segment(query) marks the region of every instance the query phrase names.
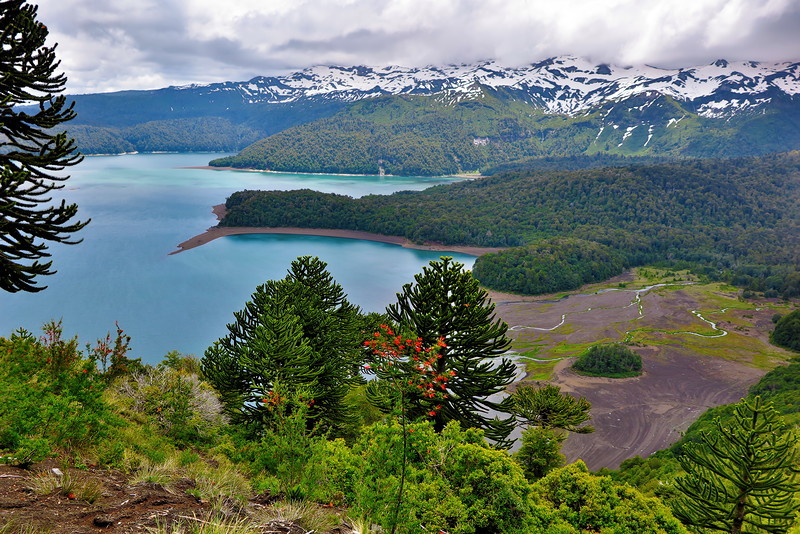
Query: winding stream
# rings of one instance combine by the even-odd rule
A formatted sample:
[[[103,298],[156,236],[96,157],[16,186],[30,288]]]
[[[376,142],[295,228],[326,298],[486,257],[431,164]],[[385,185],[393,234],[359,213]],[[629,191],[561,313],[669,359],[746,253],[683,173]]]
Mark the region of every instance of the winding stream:
[[[544,332],[551,332],[564,325],[568,315],[572,315],[589,312],[595,310],[602,310],[625,309],[636,306],[638,310],[638,316],[631,320],[639,320],[645,317],[642,296],[655,289],[662,287],[692,285],[696,282],[681,282],[677,283],[660,283],[637,289],[607,288],[589,293],[579,293],[567,296],[559,300],[564,300],[571,297],[590,296],[615,291],[630,292],[634,294],[630,302],[623,306],[588,307],[582,310],[564,313],[559,323],[553,326],[515,325],[509,328],[510,331],[517,331],[532,330]],[[667,333],[674,334],[684,334],[707,338],[724,337],[728,332],[720,327],[714,322],[703,316],[699,310],[687,310],[701,321],[707,323],[714,333],[706,333],[690,331],[673,331]],[[542,359],[531,357],[525,358],[535,362],[552,362],[567,358],[572,356]],[[726,312],[729,308],[725,308],[720,310],[706,313],[707,314],[717,314]],[[635,330],[629,330],[625,332],[627,341]]]

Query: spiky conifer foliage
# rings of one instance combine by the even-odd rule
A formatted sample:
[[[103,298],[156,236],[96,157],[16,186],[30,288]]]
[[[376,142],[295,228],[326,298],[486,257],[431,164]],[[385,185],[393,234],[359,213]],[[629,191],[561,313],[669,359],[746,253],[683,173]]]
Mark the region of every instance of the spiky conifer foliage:
[[[333,281],[325,263],[316,258],[305,256],[294,261],[286,278],[260,285],[241,311],[234,313],[235,321],[227,326],[229,333],[207,349],[201,363],[203,373],[219,393],[228,413],[235,422],[258,426],[269,422],[272,409],[283,401],[278,392],[301,393],[306,396],[311,424],[320,423],[327,428],[341,428],[350,418],[343,399],[351,386],[363,380],[359,375],[360,345],[363,336],[360,310],[348,302],[340,285]]]
[[[595,429],[590,426],[578,426],[591,418],[590,414],[591,404],[584,397],[576,398],[560,391],[560,387],[550,384],[539,387],[524,385],[519,387],[511,396],[513,407],[513,411],[519,420],[525,425],[547,429],[560,429],[577,433],[591,433]]]
[[[66,76],[55,72],[60,64],[55,55],[55,46],[46,46],[47,28],[36,19],[37,7],[22,0],[0,0],[0,289],[11,292],[23,291],[36,292],[45,288],[36,284],[36,277],[54,273],[51,260],[40,264],[40,259],[49,257],[47,242],[74,244],[70,235],[84,227],[87,222],[70,222],[77,213],[77,206],[63,201],[58,204],[51,204],[51,192],[64,187],[62,182],[68,178],[53,174],[79,162],[81,158],[75,151],[74,142],[64,132],[54,133],[53,129],[74,117],[73,104],[68,105],[63,95],[56,96],[65,89]],[[23,104],[39,104],[35,111],[19,109]]]
[[[486,436],[501,445],[507,445],[506,439],[513,428],[512,417],[500,419],[498,415],[511,412],[509,398],[496,402],[488,397],[503,391],[514,379],[516,369],[511,359],[499,357],[505,353],[511,341],[506,336],[508,325],[496,318],[494,312],[495,306],[470,272],[464,269],[464,265],[445,256],[439,261],[433,261],[415,276],[415,283],[404,285],[397,302],[387,307],[387,315],[403,330],[416,333],[425,346],[436,346],[441,338],[446,346],[440,349],[434,372],[440,375],[451,370],[456,371],[447,384],[448,399],[436,402],[443,407],[434,415],[434,428],[440,432],[449,420],[457,420],[466,428],[479,428],[485,430]]]
[[[559,386],[548,384],[540,387],[525,385],[518,387],[511,396],[513,412],[519,422],[528,427],[522,432],[522,446],[513,456],[522,465],[527,478],[532,481],[540,479],[553,469],[563,464],[564,456],[560,454],[560,449],[567,436],[566,432],[585,433],[594,432],[594,428],[588,425],[579,426],[591,418],[590,414],[591,404],[583,397],[577,398],[561,391]]]
[[[714,431],[701,434],[701,441],[687,444],[679,459],[687,475],[676,478],[676,485],[682,494],[673,504],[674,513],[683,523],[704,532],[724,532],[733,534],[762,532],[785,533],[796,517],[797,494],[800,490],[798,439],[792,430],[788,429],[770,403],[764,403],[758,396],[751,400],[743,400],[734,406],[734,418],[725,427],[717,419]]]

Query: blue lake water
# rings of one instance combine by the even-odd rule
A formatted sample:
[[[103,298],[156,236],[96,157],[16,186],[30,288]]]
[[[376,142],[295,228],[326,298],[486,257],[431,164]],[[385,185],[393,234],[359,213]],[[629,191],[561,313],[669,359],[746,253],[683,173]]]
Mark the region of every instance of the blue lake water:
[[[232,192],[243,189],[309,189],[358,196],[429,187],[434,184],[452,182],[453,178],[304,175],[182,168],[204,165],[219,154],[151,154],[91,157],[72,169],[63,197],[79,205],[79,219],[92,218],[91,224],[78,234],[85,241],[75,246],[51,245],[56,274],[39,280],[49,288],[39,293],[0,293],[0,336],[6,336],[21,327],[38,334],[44,321],[62,318],[65,334],[78,336],[83,345],[114,331],[115,320],[132,338],[132,357],[141,357],[145,362],[156,363],[170,350],[199,355],[226,331],[225,327],[260,282],[284,277],[291,261],[301,255],[318,256],[328,263],[331,274],[344,288],[351,301],[366,311],[381,311],[395,299],[395,293],[428,263],[443,253],[406,249],[399,246],[351,239],[280,235],[230,236],[172,256],[177,244],[217,223],[210,207],[223,202]],[[471,268],[475,257],[460,254],[446,253]]]

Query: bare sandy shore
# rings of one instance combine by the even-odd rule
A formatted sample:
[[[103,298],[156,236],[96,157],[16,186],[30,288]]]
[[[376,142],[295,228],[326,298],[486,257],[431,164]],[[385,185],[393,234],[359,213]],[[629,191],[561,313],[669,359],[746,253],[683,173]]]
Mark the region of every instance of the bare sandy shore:
[[[385,174],[387,175],[369,174],[341,173],[319,173],[288,171],[282,171],[262,169],[244,168],[240,168],[225,166],[199,166],[177,167],[183,169],[221,170],[233,171],[254,172],[264,173],[287,174],[314,175],[349,176],[385,176],[390,177],[395,175]],[[459,174],[438,176],[430,176],[430,178],[454,177],[471,179],[472,178],[482,178],[484,175],[473,173],[467,174]]]
[[[223,227],[215,226],[198,235],[178,244],[178,249],[169,254],[175,254],[206,244],[217,238],[236,235],[255,234],[282,234],[319,236],[366,240],[392,244],[414,249],[449,252],[454,252],[477,256],[492,252],[496,252],[503,249],[496,247],[478,247],[426,244],[422,245],[414,243],[404,237],[392,236],[352,230],[326,229],[315,229],[288,227]],[[213,207],[212,211],[220,221],[225,214],[225,206],[221,204]]]

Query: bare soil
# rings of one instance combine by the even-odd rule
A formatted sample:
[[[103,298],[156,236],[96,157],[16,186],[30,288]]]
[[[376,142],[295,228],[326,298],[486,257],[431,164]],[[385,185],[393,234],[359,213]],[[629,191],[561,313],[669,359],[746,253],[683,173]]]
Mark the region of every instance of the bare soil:
[[[656,289],[636,295],[632,290],[593,292],[584,288],[581,293],[560,299],[554,296],[530,297],[492,293],[498,315],[510,325],[510,335],[520,347],[535,347],[533,358],[556,361],[551,381],[566,392],[587,398],[592,404],[591,423],[597,430],[591,434],[571,434],[561,449],[569,462],[582,458],[590,470],[617,468],[623,460],[639,455],[645,457],[674,443],[707,408],[739,401],[767,370],[789,359],[789,354],[769,344],[768,333],[772,328],[772,309],[707,311],[695,292],[676,286],[669,289]],[[630,332],[639,333],[632,348],[642,356],[644,373],[640,377],[617,379],[580,376],[569,367],[583,347],[569,350],[572,345],[622,341]],[[697,309],[704,310],[702,315],[728,334],[718,337],[693,336],[684,332],[711,334],[720,333],[691,313]],[[631,282],[632,276],[627,273],[612,282]]]
[[[50,460],[27,469],[0,464],[0,532],[9,523],[16,529],[31,528],[38,532],[51,532],[55,534],[84,534],[105,532],[121,534],[144,533],[160,527],[166,529],[177,523],[190,523],[207,519],[211,510],[210,505],[187,493],[194,486],[190,479],[180,480],[169,488],[150,483],[130,484],[125,474],[117,471],[94,468],[83,470],[60,468],[55,461]],[[29,481],[39,473],[48,472],[55,467],[78,480],[94,479],[102,485],[102,495],[93,503],[81,501],[79,497],[64,495],[58,490],[46,495],[37,494],[29,488]],[[220,508],[232,517],[250,514],[269,505],[273,500],[267,493],[253,497],[243,510],[233,506]],[[275,520],[264,522],[259,533],[307,534],[306,530],[296,523]],[[327,534],[348,534],[353,532],[343,524]],[[332,509],[331,512],[343,515],[343,510]]]

